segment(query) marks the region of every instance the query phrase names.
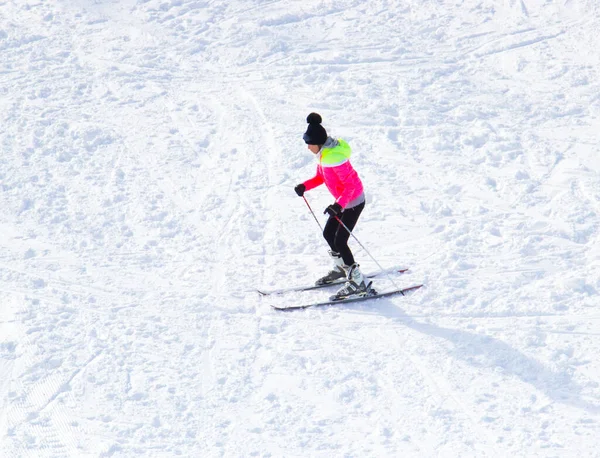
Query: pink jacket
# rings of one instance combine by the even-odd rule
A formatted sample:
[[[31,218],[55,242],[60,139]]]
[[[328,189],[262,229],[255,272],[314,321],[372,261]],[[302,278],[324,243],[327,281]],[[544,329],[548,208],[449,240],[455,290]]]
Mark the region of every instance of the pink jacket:
[[[304,182],[307,191],[316,187],[324,183],[337,202],[344,208],[351,208],[364,202],[364,194],[363,185],[357,173],[352,166],[349,160],[351,152],[349,145],[342,139],[335,140],[330,137],[319,154],[319,163],[314,177]]]

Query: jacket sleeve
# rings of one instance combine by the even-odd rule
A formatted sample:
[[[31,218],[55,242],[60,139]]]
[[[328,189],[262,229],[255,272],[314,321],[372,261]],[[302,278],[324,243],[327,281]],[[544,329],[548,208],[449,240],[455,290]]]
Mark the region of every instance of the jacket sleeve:
[[[343,184],[343,189],[340,195],[335,199],[344,209],[349,202],[358,197],[363,191],[363,185],[357,173],[352,166],[349,161],[341,165],[333,168],[333,171],[336,175],[339,182]]]
[[[306,191],[310,190],[323,184],[324,180],[322,172],[320,167],[318,165],[317,168],[316,173],[314,177],[308,180],[303,183],[306,187]]]

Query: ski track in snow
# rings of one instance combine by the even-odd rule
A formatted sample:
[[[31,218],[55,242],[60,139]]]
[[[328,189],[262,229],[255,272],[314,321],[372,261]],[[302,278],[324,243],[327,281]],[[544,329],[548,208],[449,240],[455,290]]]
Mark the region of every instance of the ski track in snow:
[[[314,4],[283,1],[97,0],[27,2],[0,0],[0,126],[0,306],[0,457],[233,456],[596,456],[600,411],[599,319],[600,215],[600,108],[597,41],[600,9],[594,0],[475,1],[447,2],[328,0]],[[282,314],[271,309],[268,300],[301,301],[323,298],[324,291],[261,300],[252,289],[307,284],[328,268],[326,250],[315,221],[292,187],[313,174],[315,165],[301,138],[309,111],[319,111],[330,134],[348,139],[354,150],[353,162],[367,187],[367,206],[355,234],[381,264],[411,267],[398,281],[427,285],[410,296]],[[332,198],[322,189],[306,195],[319,220]],[[377,268],[366,252],[350,241],[364,270]]]

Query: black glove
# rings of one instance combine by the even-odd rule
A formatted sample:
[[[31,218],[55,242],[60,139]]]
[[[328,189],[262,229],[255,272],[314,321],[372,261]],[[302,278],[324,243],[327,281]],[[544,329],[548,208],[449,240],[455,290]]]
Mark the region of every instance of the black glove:
[[[335,203],[330,205],[325,209],[324,214],[328,214],[332,217],[338,216],[342,214],[343,209],[341,205],[339,203],[335,202]]]
[[[303,196],[303,195],[306,190],[306,186],[303,184],[298,184],[294,189],[297,195],[299,196]]]

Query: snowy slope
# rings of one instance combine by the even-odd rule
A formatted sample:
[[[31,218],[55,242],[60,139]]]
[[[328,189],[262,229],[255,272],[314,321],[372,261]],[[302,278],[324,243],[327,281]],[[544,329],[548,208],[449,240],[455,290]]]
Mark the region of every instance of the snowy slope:
[[[325,0],[321,1],[95,0],[0,0],[0,457],[265,457],[600,456],[600,159],[600,5],[594,0]],[[319,228],[292,186],[313,175],[315,163],[301,138],[310,111],[319,111],[330,134],[348,140],[369,197],[355,235],[382,266],[410,266],[410,273],[392,280],[401,285],[424,282],[426,287],[409,296],[288,313],[275,312],[268,304],[322,299],[327,292],[261,299],[252,289],[308,284],[330,267]],[[332,199],[322,187],[305,195],[319,218]],[[352,248],[365,271],[377,270],[374,260],[353,241]],[[391,283],[384,277],[376,281],[382,289]]]

